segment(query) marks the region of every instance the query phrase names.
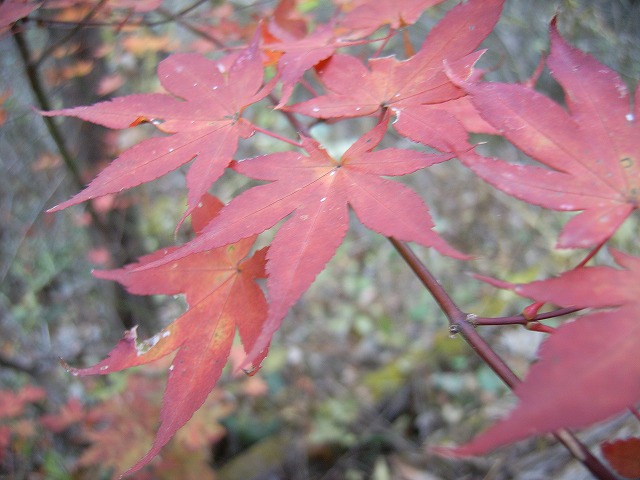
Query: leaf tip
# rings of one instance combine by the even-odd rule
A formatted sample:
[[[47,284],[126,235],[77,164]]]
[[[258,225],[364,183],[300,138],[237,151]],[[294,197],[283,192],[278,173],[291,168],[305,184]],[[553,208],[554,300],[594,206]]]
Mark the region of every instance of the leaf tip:
[[[63,204],[58,204],[44,211],[48,214],[57,212],[63,209],[64,208],[60,206]]]
[[[518,286],[510,282],[505,281],[497,279],[487,276],[479,274],[473,273],[469,274],[475,279],[489,284],[497,288],[513,290]]]
[[[469,83],[467,81],[456,74],[452,67],[449,63],[447,59],[442,60],[443,65],[443,69],[445,73],[451,82],[458,87],[466,91],[465,86]]]

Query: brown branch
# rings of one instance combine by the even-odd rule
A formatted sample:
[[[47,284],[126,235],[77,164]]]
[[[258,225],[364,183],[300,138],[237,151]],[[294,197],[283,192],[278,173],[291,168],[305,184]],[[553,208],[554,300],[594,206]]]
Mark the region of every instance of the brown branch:
[[[466,315],[455,303],[452,299],[431,273],[405,242],[402,242],[390,237],[389,240],[406,262],[429,291],[445,314],[449,320],[450,326],[465,319]]]
[[[406,243],[390,238],[389,239],[396,249],[429,291],[441,308],[449,320],[451,334],[460,334],[480,357],[505,383],[512,391],[521,381],[504,361],[478,333],[475,328],[475,315],[464,313],[455,303],[444,289]],[[561,443],[597,478],[603,480],[617,480],[615,476],[602,464],[574,434],[564,428],[553,433],[557,440]]]

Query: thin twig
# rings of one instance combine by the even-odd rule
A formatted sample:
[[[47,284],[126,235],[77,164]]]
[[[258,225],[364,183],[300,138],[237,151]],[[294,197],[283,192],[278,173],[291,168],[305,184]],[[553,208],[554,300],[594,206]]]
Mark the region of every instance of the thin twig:
[[[187,12],[180,12],[176,14],[171,13],[162,8],[157,8],[156,12],[163,16],[166,20],[175,22],[188,30],[192,33],[206,40],[221,49],[227,49],[226,45],[218,39],[190,24],[183,16]],[[197,2],[196,6],[203,2]]]
[[[81,21],[76,23],[75,27],[68,32],[68,33],[45,49],[40,56],[33,64],[36,68],[54,52],[58,48],[69,40],[85,27],[85,26],[108,1],[109,0],[100,0],[85,16]]]
[[[541,313],[530,319],[528,319],[521,314],[513,316],[488,318],[484,317],[474,317],[472,323],[477,326],[487,326],[510,325],[525,325],[531,322],[538,322],[542,320],[558,317],[578,312],[582,310],[581,308],[571,307],[566,308],[561,308],[549,312]]]

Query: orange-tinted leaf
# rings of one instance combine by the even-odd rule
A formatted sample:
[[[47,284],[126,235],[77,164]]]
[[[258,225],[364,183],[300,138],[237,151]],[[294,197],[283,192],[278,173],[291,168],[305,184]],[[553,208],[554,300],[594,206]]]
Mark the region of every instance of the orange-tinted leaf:
[[[566,248],[588,248],[599,244],[608,239],[640,203],[640,103],[636,99],[634,112],[624,83],[617,74],[590,56],[570,46],[562,39],[553,23],[551,27],[551,53],[547,61],[552,74],[565,90],[568,112],[547,97],[522,85],[495,83],[460,83],[469,93],[480,114],[522,151],[550,168],[515,165],[500,160],[485,158],[471,152],[460,155],[461,160],[483,179],[506,193],[531,203],[555,210],[584,211],[568,221],[559,238],[558,246]],[[640,97],[640,86],[635,97]]]
[[[477,455],[485,453],[499,446],[537,434],[547,433],[564,428],[581,428],[615,415],[640,402],[640,363],[638,359],[640,342],[640,258],[612,251],[614,258],[623,269],[602,266],[594,267],[581,267],[565,273],[556,278],[519,285],[503,284],[519,294],[543,302],[550,302],[566,307],[589,307],[607,310],[584,315],[557,328],[542,345],[538,353],[539,359],[531,368],[523,382],[515,387],[519,402],[509,415],[467,444],[453,449],[437,449],[442,453],[456,456]]]
[[[160,408],[162,377],[155,372],[148,375],[138,373],[128,376],[125,390],[110,397],[88,411],[83,422],[83,430],[90,445],[83,453],[77,465],[83,467],[97,467],[102,471],[106,468],[113,469],[114,479],[144,454],[152,440]],[[233,409],[233,403],[224,398],[224,392],[214,390],[204,404],[174,437],[157,459],[132,478],[167,479],[193,479],[214,480],[213,472],[208,463],[211,445],[219,440],[226,430],[218,423],[220,418],[229,414]]]
[[[177,50],[179,46],[176,41],[168,36],[169,35],[161,36],[146,34],[141,34],[139,31],[133,36],[127,36],[121,43],[122,47],[126,50],[137,56],[142,56],[148,52],[168,52]]]
[[[142,119],[157,123],[160,130],[171,135],[144,140],[126,151],[106,168],[81,193],[49,210],[56,211],[96,197],[121,191],[155,179],[194,159],[187,176],[188,206],[185,216],[193,211],[200,198],[221,175],[232,159],[239,138],[250,136],[253,127],[240,116],[245,107],[263,98],[267,91],[258,91],[262,85],[263,69],[256,42],[251,47],[236,56],[229,70],[220,70],[225,60],[213,61],[196,54],[174,54],[160,63],[158,73],[161,83],[171,94],[134,94],[89,106],[45,112],[44,115],[64,115],[76,117],[111,128],[126,128]]]
[[[295,85],[310,68],[333,55],[336,49],[347,45],[346,43],[337,41],[331,24],[318,26],[314,31],[301,38],[293,38],[289,36],[285,38],[274,37],[275,41],[268,42],[266,38],[263,48],[268,57],[276,55],[279,77],[283,84],[280,102],[278,106],[282,106],[287,102],[293,91]]]
[[[83,369],[69,369],[74,375],[104,374],[152,362],[177,351],[170,369],[161,412],[161,424],[151,449],[130,471],[134,471],[147,464],[203,403],[220,376],[228,356],[237,328],[246,351],[252,350],[265,318],[267,310],[266,300],[255,280],[264,276],[265,253],[263,249],[248,259],[255,238],[247,238],[242,241],[219,248],[182,257],[178,260],[163,262],[172,253],[171,249],[159,251],[143,257],[136,263],[117,270],[96,272],[96,277],[118,281],[125,286],[129,292],[137,294],[160,294],[173,295],[183,293],[189,306],[185,313],[155,336],[142,342],[138,342],[135,328],[127,332],[106,359],[91,367]],[[206,195],[194,212],[193,227],[198,232],[221,207],[221,203],[213,197]],[[155,263],[163,264],[144,270],[140,269]]]
[[[46,392],[44,389],[30,385],[27,385],[15,392],[8,390],[4,390],[0,391],[0,418],[10,418],[18,416],[22,414],[26,405],[40,401],[46,398]]]
[[[617,473],[626,478],[633,479],[640,478],[640,438],[636,437],[622,439],[612,442],[605,442],[601,445],[601,449],[604,456]]]
[[[89,410],[86,415],[85,438],[91,445],[84,450],[78,461],[78,466],[86,467],[93,466],[115,470],[112,478],[118,478],[117,473],[122,472],[143,455],[151,442],[159,411],[159,381],[149,376],[133,375],[128,379],[126,389],[121,393],[113,395],[108,399]]]

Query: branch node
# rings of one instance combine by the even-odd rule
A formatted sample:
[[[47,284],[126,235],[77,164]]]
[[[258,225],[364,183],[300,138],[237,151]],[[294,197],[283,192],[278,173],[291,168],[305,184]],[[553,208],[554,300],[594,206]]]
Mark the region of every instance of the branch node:
[[[466,315],[466,321],[475,327],[477,327],[478,324],[477,323],[478,316],[476,314],[470,313]]]
[[[449,326],[449,337],[451,338],[455,338],[455,337],[460,331],[460,329],[458,325],[457,324],[453,324]]]

